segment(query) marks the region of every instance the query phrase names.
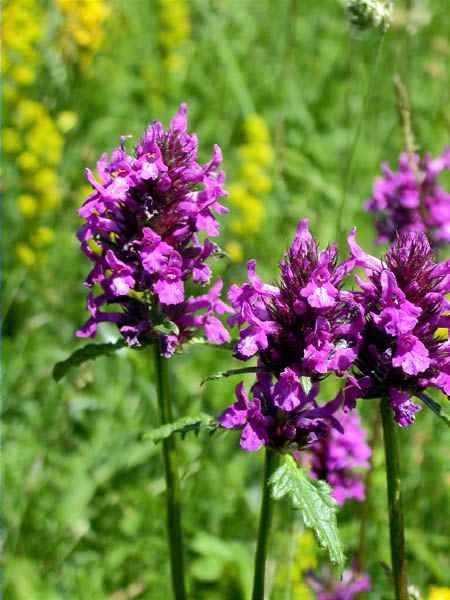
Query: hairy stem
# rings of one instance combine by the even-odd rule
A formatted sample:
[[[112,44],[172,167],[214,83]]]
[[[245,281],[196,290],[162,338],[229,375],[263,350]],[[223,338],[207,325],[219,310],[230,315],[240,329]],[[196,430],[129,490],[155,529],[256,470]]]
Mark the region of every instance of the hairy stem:
[[[392,568],[396,600],[408,600],[407,583],[407,576],[403,511],[401,493],[401,484],[399,450],[396,433],[396,426],[388,398],[383,398],[380,405],[384,439],[388,500],[391,552]]]
[[[166,489],[166,508],[167,530],[171,568],[171,574],[173,593],[175,600],[186,600],[186,595],[184,581],[184,566],[183,545],[181,525],[181,497],[177,463],[176,441],[173,435],[162,441],[162,447],[165,471]],[[168,360],[161,356],[160,345],[155,343],[154,349],[155,365],[157,380],[158,403],[159,409],[161,426],[172,421],[171,398],[169,378],[169,365]]]
[[[273,501],[271,497],[271,493],[269,481],[277,466],[278,462],[278,455],[270,449],[266,447],[265,454],[265,461],[260,516],[257,545],[255,560],[252,600],[264,600],[265,578],[265,571],[268,542],[273,510]]]

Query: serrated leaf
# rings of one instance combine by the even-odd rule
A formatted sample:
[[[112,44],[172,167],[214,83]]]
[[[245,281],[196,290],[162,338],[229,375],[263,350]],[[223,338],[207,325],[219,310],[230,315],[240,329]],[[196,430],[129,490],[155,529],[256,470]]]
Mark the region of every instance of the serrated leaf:
[[[143,437],[144,440],[150,440],[156,443],[171,436],[177,432],[183,436],[189,432],[194,431],[197,435],[202,429],[212,433],[220,426],[212,416],[202,413],[194,417],[184,417],[171,423],[168,423],[162,426],[144,434]]]
[[[71,369],[77,367],[87,361],[96,359],[101,356],[109,355],[126,346],[126,344],[122,339],[114,343],[92,344],[88,344],[83,347],[76,350],[66,359],[55,364],[52,371],[53,379],[57,382],[61,380]]]
[[[328,550],[331,561],[336,564],[342,569],[345,559],[341,542],[338,534],[336,514],[337,510],[337,505],[330,495],[330,487],[323,481],[310,479],[304,469],[300,467],[291,456],[286,456],[281,466],[275,471],[270,480],[272,487],[272,496],[276,499],[289,495],[295,508],[300,510],[305,526],[312,528],[315,533],[320,545]]]

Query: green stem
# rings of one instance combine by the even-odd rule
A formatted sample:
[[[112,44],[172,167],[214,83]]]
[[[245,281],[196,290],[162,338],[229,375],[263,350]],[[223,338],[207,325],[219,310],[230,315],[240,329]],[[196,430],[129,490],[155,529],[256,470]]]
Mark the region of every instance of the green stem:
[[[177,463],[177,456],[175,438],[171,436],[162,441],[162,447],[165,471],[166,489],[166,507],[167,529],[171,568],[171,574],[173,593],[175,600],[186,600],[186,595],[184,581],[184,568],[183,545],[181,525],[181,497]],[[169,365],[168,360],[161,356],[159,344],[155,344],[154,348],[157,382],[158,402],[161,425],[172,422],[171,398],[169,378]]]
[[[396,428],[391,407],[388,399],[384,397],[381,401],[380,407],[383,427],[388,495],[391,553],[392,567],[396,600],[408,600],[406,558],[405,548],[404,521],[401,492],[401,484],[399,450],[396,434]]]
[[[254,570],[254,576],[252,600],[264,600],[265,574],[265,569],[267,553],[267,546],[272,518],[273,508],[273,503],[269,481],[277,466],[278,462],[278,455],[270,449],[266,447],[265,454],[265,460],[261,506],[258,536]]]

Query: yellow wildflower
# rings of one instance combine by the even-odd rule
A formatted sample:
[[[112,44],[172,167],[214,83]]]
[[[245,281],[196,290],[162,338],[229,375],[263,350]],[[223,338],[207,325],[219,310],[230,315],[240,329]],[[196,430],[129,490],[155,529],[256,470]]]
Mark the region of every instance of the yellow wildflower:
[[[73,129],[77,125],[78,121],[78,117],[76,113],[72,111],[61,111],[57,116],[56,122],[59,129],[64,133],[66,133]]]
[[[250,161],[254,162],[258,164],[262,167],[270,166],[273,162],[274,158],[273,151],[269,143],[256,142],[258,143],[245,144],[240,147],[238,151],[240,155],[242,160],[246,161]]]
[[[251,114],[246,117],[244,124],[244,129],[247,139],[251,142],[261,142],[265,143],[269,142],[270,137],[268,128],[263,118],[256,114]]]
[[[34,251],[28,246],[25,244],[21,243],[16,246],[16,253],[19,259],[25,266],[30,267],[34,265],[36,261],[36,255]]]
[[[37,228],[35,233],[32,237],[32,242],[34,246],[38,247],[42,247],[47,245],[51,243],[54,238],[54,234],[53,230],[45,226],[41,226]]]
[[[272,184],[270,179],[261,168],[258,164],[251,162],[245,162],[241,168],[241,174],[243,178],[247,183],[248,186],[251,191],[257,194],[266,194],[271,190]]]
[[[44,168],[39,171],[35,175],[31,182],[33,189],[43,192],[49,188],[55,188],[57,181],[57,176],[54,170],[48,168]]]
[[[11,72],[11,76],[14,81],[20,85],[27,86],[32,84],[35,80],[35,70],[31,68],[27,65],[22,64],[16,66],[12,68]]]
[[[2,131],[2,135],[3,147],[4,151],[8,153],[14,153],[18,151],[21,146],[20,137],[17,132],[17,131],[11,128],[6,128]]]
[[[39,161],[37,157],[31,152],[26,151],[21,153],[17,159],[17,163],[20,168],[25,171],[35,171],[39,166]]]
[[[26,194],[19,195],[17,200],[20,212],[26,217],[31,218],[36,214],[37,208],[37,203],[35,199],[30,194]]]
[[[167,71],[176,73],[183,70],[186,63],[183,55],[183,51],[191,33],[191,29],[189,5],[185,0],[159,0],[159,11],[160,29],[158,39],[163,52],[163,63]]]
[[[446,587],[440,587],[432,586],[429,590],[428,600],[450,600],[450,588]]]
[[[229,256],[231,261],[237,263],[241,262],[243,258],[243,252],[241,244],[237,240],[232,240],[225,245],[225,251]]]

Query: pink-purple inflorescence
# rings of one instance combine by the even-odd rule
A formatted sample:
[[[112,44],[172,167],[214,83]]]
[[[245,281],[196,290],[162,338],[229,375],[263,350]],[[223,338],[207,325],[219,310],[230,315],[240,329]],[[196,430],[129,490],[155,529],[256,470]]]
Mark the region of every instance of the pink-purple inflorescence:
[[[325,480],[330,485],[333,497],[340,506],[348,499],[363,501],[365,497],[364,481],[363,480],[364,472],[370,468],[369,460],[371,455],[371,450],[366,441],[366,431],[362,426],[357,411],[347,412],[342,410],[334,415],[339,421],[345,432],[343,433],[333,428],[327,437],[320,439],[313,443],[302,457],[302,461],[308,465],[312,476],[317,479]]]
[[[370,578],[367,574],[358,572],[352,569],[346,569],[343,573],[340,581],[337,581],[335,577],[329,570],[323,569],[319,576],[315,573],[309,572],[306,579],[310,587],[315,593],[317,600],[351,600],[363,591],[369,591],[371,588]]]
[[[374,398],[389,397],[397,423],[405,427],[414,421],[414,414],[420,407],[411,400],[411,396],[420,396],[429,387],[439,388],[445,395],[450,396],[450,343],[446,337],[439,335],[439,329],[450,326],[449,303],[445,296],[450,290],[450,261],[435,262],[429,242],[423,233],[399,234],[382,261],[367,254],[357,245],[353,234],[349,238],[351,250],[356,266],[364,269],[367,279],[356,277],[360,290],[354,293],[357,300],[364,307],[365,325],[362,334],[362,342],[354,365],[355,377],[350,376],[342,395],[347,406],[351,408],[357,398]]]
[[[280,282],[278,286],[263,283],[255,272],[255,261],[248,262],[248,281],[241,286],[231,285],[228,296],[234,311],[228,322],[239,327],[239,340],[235,347],[235,356],[243,362],[257,355],[258,374],[249,398],[241,382],[236,389],[236,402],[221,415],[220,422],[224,428],[242,428],[241,447],[252,452],[263,446],[301,448],[326,435],[331,427],[343,430],[335,414],[341,402],[341,397],[320,406],[316,400],[321,379],[331,373],[342,375],[349,369],[358,353],[364,321],[362,306],[356,301],[353,294],[342,289],[343,280],[353,266],[353,260],[338,263],[334,244],[320,252],[308,229],[307,220],[301,220],[298,226],[294,241],[280,264]],[[310,389],[305,388],[304,381],[313,381]]]
[[[197,137],[187,132],[186,104],[182,104],[166,130],[156,121],[147,127],[132,156],[125,151],[125,137],[109,158],[105,153],[96,164],[99,180],[86,168],[86,177],[93,189],[78,213],[86,222],[77,230],[82,250],[94,265],[85,282],[86,287],[98,289],[98,294],[90,293],[86,304],[91,316],[77,334],[82,337],[95,335],[98,324],[102,322],[114,322],[129,345],[140,345],[149,339],[159,338],[164,356],[170,356],[178,346],[202,329],[208,341],[219,344],[229,340],[229,334],[216,315],[231,311],[220,299],[222,283],[219,279],[202,294],[192,295],[184,288],[192,284],[208,285],[212,274],[206,260],[217,251],[217,246],[207,238],[201,241],[198,234],[204,231],[209,237],[218,235],[219,225],[213,213],[229,212],[218,200],[227,195],[223,188],[224,174],[218,169],[221,161],[221,150],[215,145],[212,159],[204,165],[197,162]]]
[[[365,204],[366,211],[376,213],[376,228],[378,233],[377,242],[381,243],[385,242],[394,241],[397,232],[404,233],[413,231],[426,233],[434,247],[439,245],[450,242],[450,194],[437,183],[438,176],[444,170],[450,170],[450,147],[446,147],[441,156],[433,159],[428,155],[421,159],[418,155],[405,153],[400,155],[398,171],[392,171],[386,163],[382,167],[383,177],[375,180],[372,197]]]

